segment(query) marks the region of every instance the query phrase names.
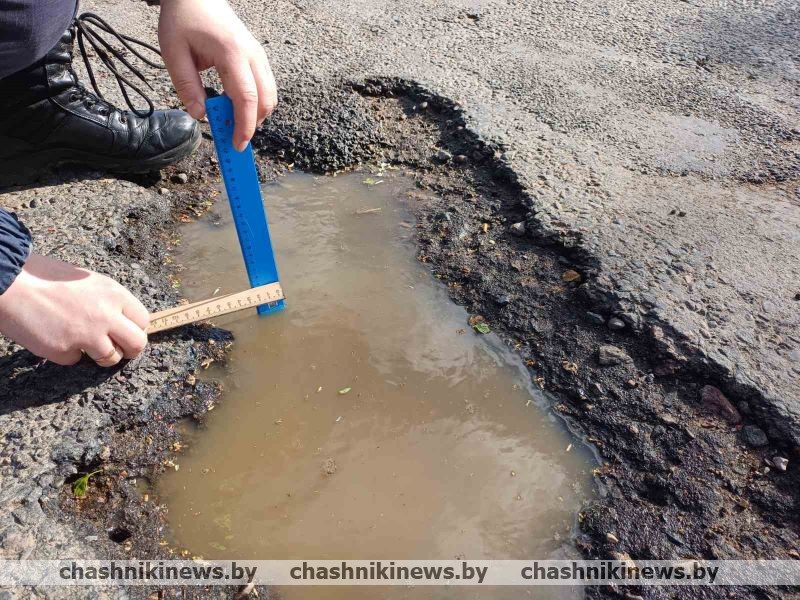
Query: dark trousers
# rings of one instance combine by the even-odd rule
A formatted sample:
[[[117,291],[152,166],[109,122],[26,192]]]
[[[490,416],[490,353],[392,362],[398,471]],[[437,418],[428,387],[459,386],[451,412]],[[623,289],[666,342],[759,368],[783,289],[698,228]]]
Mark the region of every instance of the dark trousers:
[[[29,66],[44,56],[57,42],[69,25],[77,9],[77,0],[0,0],[0,78],[7,76]]]

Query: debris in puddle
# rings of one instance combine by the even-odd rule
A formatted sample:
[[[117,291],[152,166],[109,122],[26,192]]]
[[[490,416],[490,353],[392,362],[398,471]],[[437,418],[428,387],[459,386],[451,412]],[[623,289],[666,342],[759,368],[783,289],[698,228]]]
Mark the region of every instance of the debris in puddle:
[[[355,212],[356,215],[364,215],[375,214],[381,212],[382,209],[379,207],[375,207],[377,208],[357,209]]]
[[[566,450],[566,452],[570,452],[573,447],[573,444],[570,443],[567,447]]]
[[[346,387],[339,390],[338,389],[338,394],[340,395],[344,395],[350,392],[352,388],[350,387]]]
[[[490,327],[483,316],[477,315],[471,315],[468,320],[469,325],[478,333],[487,334],[491,332],[491,328]]]
[[[363,179],[363,184],[372,186],[375,185],[382,183],[383,182],[382,178],[377,180],[371,177],[370,177]]]
[[[487,334],[491,332],[491,328],[488,324],[484,322],[480,322],[473,325],[473,329],[478,333],[483,334]]]
[[[343,417],[341,416],[340,416],[334,421],[337,423],[341,421]]]
[[[324,461],[323,466],[323,470],[326,475],[333,475],[337,469],[337,465],[335,461],[331,456]]]

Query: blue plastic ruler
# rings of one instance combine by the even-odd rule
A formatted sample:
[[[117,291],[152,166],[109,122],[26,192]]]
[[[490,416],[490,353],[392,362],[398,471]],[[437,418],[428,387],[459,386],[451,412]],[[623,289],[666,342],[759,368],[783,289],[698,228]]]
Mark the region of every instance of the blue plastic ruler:
[[[249,143],[243,152],[236,151],[233,145],[234,117],[232,101],[226,96],[222,95],[206,100],[206,108],[220,167],[250,284],[254,288],[279,282],[278,274],[252,148]],[[256,308],[259,314],[267,314],[285,308],[283,299],[260,305]]]

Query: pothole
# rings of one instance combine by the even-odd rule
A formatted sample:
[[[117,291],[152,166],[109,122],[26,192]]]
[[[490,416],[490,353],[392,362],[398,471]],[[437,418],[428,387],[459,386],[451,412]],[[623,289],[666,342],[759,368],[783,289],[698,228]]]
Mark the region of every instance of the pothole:
[[[477,333],[464,309],[450,302],[447,291],[416,258],[415,221],[404,206],[418,195],[409,179],[390,172],[329,177],[289,174],[264,190],[287,302],[286,311],[263,318],[241,313],[217,321],[236,335],[227,368],[209,371],[225,387],[222,404],[208,417],[204,431],[187,437],[189,451],[179,457],[180,468],[160,478],[158,496],[167,503],[175,542],[207,558],[452,558],[558,558],[576,555],[571,543],[577,511],[592,493],[589,455],[547,410],[548,400],[533,382],[523,361],[492,333]],[[219,202],[220,214],[185,226],[180,256],[186,297],[202,298],[247,286],[235,232],[225,202]]]

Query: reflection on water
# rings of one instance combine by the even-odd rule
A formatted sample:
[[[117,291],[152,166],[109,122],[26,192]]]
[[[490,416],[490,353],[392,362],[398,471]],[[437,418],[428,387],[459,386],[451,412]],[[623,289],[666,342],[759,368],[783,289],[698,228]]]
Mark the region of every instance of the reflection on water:
[[[181,469],[162,478],[158,493],[167,502],[177,542],[208,558],[312,559],[557,558],[571,553],[569,539],[575,512],[589,492],[587,455],[577,450],[567,451],[570,439],[546,414],[522,364],[494,335],[479,336],[469,328],[465,311],[449,302],[446,291],[414,257],[413,224],[399,199],[409,184],[401,179],[366,186],[358,174],[332,178],[291,175],[264,189],[287,302],[286,311],[259,319],[249,312],[219,319],[237,338],[228,367],[211,372],[226,388],[221,406],[211,414],[206,431],[189,433],[190,449],[181,457]],[[215,225],[208,219],[185,227],[181,259],[187,295],[194,300],[245,288],[246,281],[231,219],[225,212]],[[286,598],[412,598],[519,597],[520,590],[461,588],[293,588],[281,591]],[[576,590],[535,588],[535,597],[575,597]]]

